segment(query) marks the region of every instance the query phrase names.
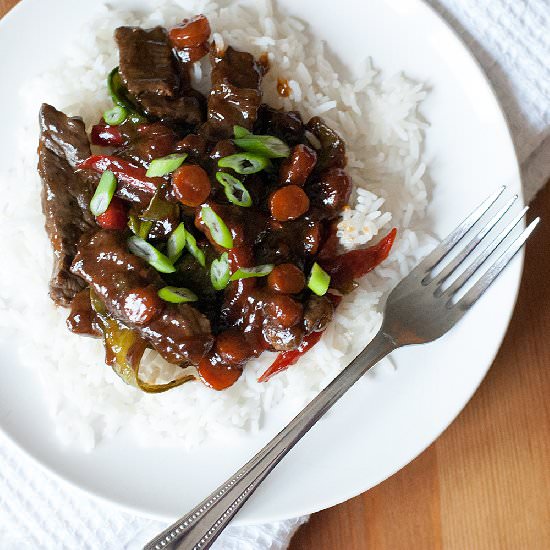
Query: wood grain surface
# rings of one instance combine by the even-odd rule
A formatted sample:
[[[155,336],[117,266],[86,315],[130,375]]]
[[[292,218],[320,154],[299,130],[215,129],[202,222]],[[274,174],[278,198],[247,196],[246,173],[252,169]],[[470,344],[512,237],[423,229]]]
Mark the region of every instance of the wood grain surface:
[[[550,186],[533,203],[531,216],[540,215],[544,220],[527,247],[526,265],[517,306],[505,340],[490,372],[469,404],[444,434],[419,457],[384,483],[345,503],[312,516],[310,522],[301,528],[291,543],[290,550],[423,550],[432,549],[455,550],[542,550],[550,548]],[[18,0],[0,0],[0,17],[16,4]]]

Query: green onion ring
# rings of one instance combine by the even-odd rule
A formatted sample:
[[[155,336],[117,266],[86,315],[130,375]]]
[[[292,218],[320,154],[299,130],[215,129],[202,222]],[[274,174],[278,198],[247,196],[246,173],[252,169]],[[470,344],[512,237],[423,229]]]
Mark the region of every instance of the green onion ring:
[[[146,174],[147,177],[159,177],[164,176],[173,172],[180,167],[187,157],[187,153],[180,154],[173,154],[160,158],[152,160]]]
[[[250,153],[238,153],[219,159],[218,166],[222,168],[230,168],[239,174],[250,174],[257,173],[269,166],[270,162],[266,157]]]
[[[167,302],[176,304],[199,301],[197,295],[190,290],[186,288],[175,287],[171,286],[166,286],[158,291],[158,296],[163,300]]]
[[[250,207],[252,204],[252,199],[248,191],[239,179],[225,172],[216,172],[216,180],[224,187],[225,195],[230,202],[241,207]],[[240,193],[240,198],[238,198],[236,193]]]
[[[158,271],[164,273],[172,273],[176,271],[176,269],[168,258],[147,241],[135,235],[128,239],[128,246],[131,253],[145,260]]]
[[[274,264],[266,264],[248,268],[240,268],[234,273],[230,276],[230,281],[235,281],[240,279],[244,279],[256,277],[262,277],[266,276],[270,274],[274,268]]]
[[[325,295],[328,290],[330,284],[331,276],[326,272],[315,262],[312,267],[309,279],[308,280],[308,288],[313,291],[316,295],[321,296]]]
[[[210,206],[203,205],[201,209],[201,219],[209,230],[214,241],[221,246],[228,249],[233,247],[233,238],[229,229],[225,223],[214,211]]]
[[[228,258],[228,253],[224,252],[220,257],[220,258],[212,261],[210,272],[211,283],[215,290],[223,290],[227,285],[229,281],[230,275],[230,270]]]
[[[106,170],[103,173],[93,196],[90,202],[90,210],[94,216],[98,216],[102,214],[107,210],[116,190],[117,182],[115,175],[112,171]]]
[[[180,258],[183,251],[185,247],[187,239],[187,232],[184,224],[182,221],[177,227],[170,235],[167,242],[167,247],[166,249],[167,255],[171,262],[174,263]]]

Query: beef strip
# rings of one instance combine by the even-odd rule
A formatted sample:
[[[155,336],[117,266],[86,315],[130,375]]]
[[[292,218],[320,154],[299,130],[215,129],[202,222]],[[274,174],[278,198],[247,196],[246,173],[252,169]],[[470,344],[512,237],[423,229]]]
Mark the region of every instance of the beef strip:
[[[128,314],[128,297],[138,289],[150,287],[157,289],[164,285],[159,274],[142,259],[130,253],[127,248],[125,235],[121,232],[102,230],[91,236],[85,236],[79,244],[78,251],[72,266],[72,272],[88,283],[103,302],[110,315],[130,328],[137,331],[141,337],[154,347],[168,362],[176,364],[189,363],[197,364],[210,349],[213,342],[209,322],[204,315],[188,304],[175,304],[163,303],[162,308],[155,317],[144,323],[134,324]]]
[[[135,27],[118,27],[115,32],[115,37],[119,50],[119,68],[122,79],[130,94],[137,97],[144,93],[151,93],[163,96],[174,97],[179,88],[179,80],[175,64],[175,60],[166,30],[159,26],[148,30]]]
[[[38,151],[39,157],[38,170],[43,183],[42,196],[42,207],[46,220],[45,227],[54,251],[54,264],[50,284],[50,296],[55,303],[61,306],[68,307],[74,297],[84,286],[84,282],[69,271],[70,266],[76,252],[76,246],[82,234],[96,226],[94,218],[89,210],[89,203],[93,194],[93,184],[87,173],[83,171],[75,172],[77,165],[91,155],[90,147],[83,122],[77,118],[70,118],[50,105],[44,104],[41,108],[39,118],[41,133]]]
[[[201,94],[190,88],[188,68],[185,64],[180,63],[174,54],[166,30],[160,26],[149,30],[133,27],[120,27],[114,32],[119,49],[119,68],[121,77],[129,92],[147,116],[168,122],[180,124],[197,125],[204,120],[205,100]]]
[[[212,44],[210,55],[212,67],[212,87],[208,102],[208,119],[202,130],[209,140],[213,141],[231,137],[233,133],[233,125],[240,125],[252,131],[261,102],[262,94],[260,88],[262,78],[266,70],[250,53],[241,52],[229,47],[223,52],[218,51],[216,45]]]
[[[333,315],[334,309],[333,303],[326,296],[321,296],[311,295],[308,299],[305,305],[304,318],[304,326],[307,336],[312,332],[317,332],[324,331],[326,327],[331,320]]]

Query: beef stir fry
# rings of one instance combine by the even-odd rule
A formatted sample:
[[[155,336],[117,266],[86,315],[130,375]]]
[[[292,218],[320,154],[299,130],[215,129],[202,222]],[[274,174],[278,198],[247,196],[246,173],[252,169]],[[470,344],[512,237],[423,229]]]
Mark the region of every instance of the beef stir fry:
[[[319,116],[305,123],[298,112],[278,110],[262,103],[261,81],[269,67],[249,54],[229,47],[222,52],[210,40],[209,20],[199,15],[172,29],[120,27],[114,34],[119,50],[119,66],[110,73],[107,84],[113,105],[91,130],[92,152],[83,122],[44,104],[40,113],[39,172],[43,182],[42,204],[55,259],[50,288],[52,301],[71,310],[67,323],[72,332],[104,339],[107,363],[127,382],[147,392],[160,392],[197,378],[218,391],[237,381],[247,361],[267,350],[281,352],[261,381],[288,367],[317,342],[330,321],[343,293],[353,291],[354,281],[386,259],[395,237],[395,229],[376,246],[338,255],[335,222],[350,198],[352,183],[346,171],[345,143]],[[167,384],[148,384],[138,375],[143,354],[150,347],[167,361],[182,368],[181,375]],[[212,65],[211,90],[207,98],[191,87],[190,65],[208,54]]]

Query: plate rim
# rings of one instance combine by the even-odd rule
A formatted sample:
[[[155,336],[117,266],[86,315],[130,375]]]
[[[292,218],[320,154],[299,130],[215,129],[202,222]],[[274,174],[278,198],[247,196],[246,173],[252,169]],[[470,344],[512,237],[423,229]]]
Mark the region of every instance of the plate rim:
[[[324,499],[322,503],[302,512],[294,512],[287,515],[277,515],[267,518],[250,520],[242,519],[237,515],[231,525],[249,525],[288,520],[296,517],[315,513],[342,503],[375,487],[398,472],[423,453],[450,427],[469,403],[488,373],[500,349],[507,332],[516,307],[521,283],[523,276],[525,251],[523,247],[517,255],[516,275],[514,279],[514,297],[512,306],[506,313],[506,328],[498,340],[494,340],[495,349],[487,366],[480,370],[478,383],[472,388],[466,401],[447,424],[438,432],[436,436],[411,458],[406,459],[397,467],[373,484],[357,485],[342,497],[342,492],[335,499]],[[431,16],[435,17],[473,64],[492,97],[504,124],[508,140],[514,152],[513,162],[516,175],[515,180],[519,181],[520,187],[517,193],[522,204],[524,204],[524,190],[516,146],[511,133],[509,119],[487,74],[474,54],[458,31],[426,0],[413,0],[417,5]],[[138,505],[133,506],[113,500],[91,488],[81,486],[74,480],[48,463],[43,461],[33,453],[25,448],[21,442],[17,439],[0,424],[0,434],[42,470],[47,472],[76,492],[91,497],[125,512],[168,523],[174,521],[175,517],[155,513],[142,508]],[[0,19],[0,31],[22,12],[27,3],[21,0]],[[525,228],[525,218],[521,223]]]

